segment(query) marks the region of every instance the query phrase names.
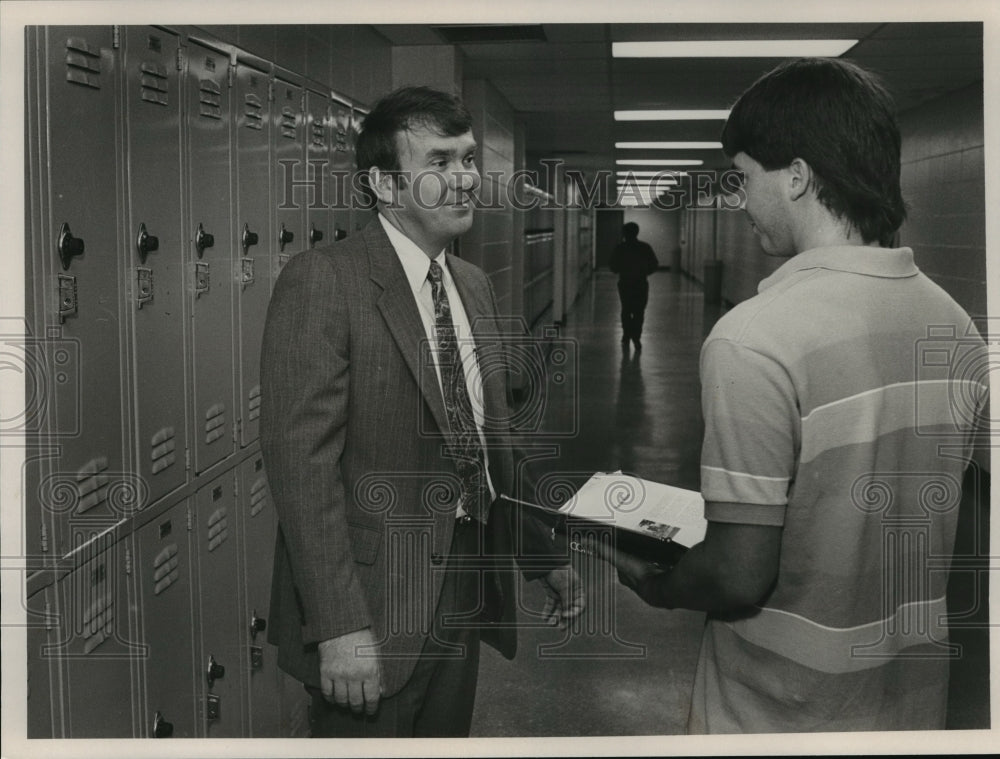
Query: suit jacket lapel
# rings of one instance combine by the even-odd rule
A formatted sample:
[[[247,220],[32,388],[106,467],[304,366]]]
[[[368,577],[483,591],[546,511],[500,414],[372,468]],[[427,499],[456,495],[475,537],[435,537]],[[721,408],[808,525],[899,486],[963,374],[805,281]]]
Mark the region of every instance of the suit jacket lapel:
[[[437,424],[443,433],[449,430],[448,420],[432,358],[421,318],[406,276],[395,252],[379,221],[375,219],[366,226],[364,234],[371,265],[370,277],[382,290],[377,305]]]

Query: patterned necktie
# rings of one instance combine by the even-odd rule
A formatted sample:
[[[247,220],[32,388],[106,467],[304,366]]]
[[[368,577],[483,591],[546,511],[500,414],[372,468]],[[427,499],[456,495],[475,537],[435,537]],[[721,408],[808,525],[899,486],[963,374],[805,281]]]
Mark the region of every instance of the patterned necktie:
[[[452,451],[461,483],[461,504],[466,513],[481,522],[485,523],[489,506],[488,487],[485,479],[483,450],[468,391],[449,302],[443,280],[443,269],[437,261],[432,259],[428,276],[432,289],[438,359],[444,402],[451,431]]]

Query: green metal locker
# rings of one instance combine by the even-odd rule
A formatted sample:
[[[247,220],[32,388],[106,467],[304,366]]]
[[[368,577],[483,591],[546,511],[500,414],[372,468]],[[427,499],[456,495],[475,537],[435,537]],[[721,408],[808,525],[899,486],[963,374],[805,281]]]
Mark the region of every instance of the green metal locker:
[[[281,712],[279,671],[277,667],[277,649],[266,641],[268,624],[270,620],[269,608],[276,527],[276,516],[270,494],[261,456],[257,454],[252,456],[239,466],[239,498],[243,531],[244,580],[243,615],[248,633],[248,649],[243,661],[248,673],[249,717],[249,737],[281,737]]]
[[[300,78],[290,72],[279,71],[273,81],[274,99],[272,117],[274,125],[272,136],[273,174],[273,200],[275,211],[272,235],[277,247],[273,279],[275,280],[285,262],[294,254],[309,247],[305,229],[306,208],[308,196],[306,187],[309,183],[305,171],[304,163],[306,134],[304,112],[304,95]]]
[[[334,240],[341,240],[351,232],[350,204],[353,193],[352,185],[354,168],[354,161],[351,138],[351,105],[346,99],[335,97],[331,98],[330,140],[330,171],[328,175],[330,182],[328,197],[331,218],[329,224]]]
[[[330,131],[329,124],[331,117],[329,97],[312,85],[305,90],[305,127],[307,136],[304,155],[303,176],[310,185],[304,188],[301,198],[305,206],[306,220],[306,246],[312,248],[332,241],[332,231],[329,225],[331,218],[329,209],[330,197],[329,179],[330,159]]]
[[[197,560],[197,590],[198,646],[196,660],[200,730],[203,737],[238,737],[246,735],[246,665],[248,631],[239,601],[241,580],[239,569],[240,515],[235,496],[236,471],[230,470],[197,491],[195,497],[194,543]]]
[[[140,600],[140,625],[138,639],[143,646],[143,683],[145,696],[141,721],[143,736],[159,738],[173,737],[188,738],[197,736],[197,675],[194,654],[193,565],[191,541],[193,512],[185,499],[136,530],[134,539],[136,582]]]
[[[54,712],[52,700],[60,685],[58,661],[50,658],[50,647],[54,641],[57,620],[52,602],[52,587],[46,587],[33,594],[26,602],[27,666],[27,738],[32,739],[61,737],[61,718],[57,728],[54,719],[62,715]]]
[[[272,262],[276,262],[276,244],[270,223],[271,205],[270,149],[272,126],[267,63],[253,61],[237,61],[234,103],[234,139],[236,222],[235,230],[239,258],[237,300],[239,394],[242,446],[247,446],[259,437],[260,397],[259,365],[261,336],[271,289]]]
[[[127,201],[126,246],[128,307],[131,317],[131,350],[134,369],[135,454],[138,471],[148,484],[151,501],[155,501],[186,482],[185,353],[185,237],[182,227],[180,162],[181,109],[179,68],[182,63],[179,41],[174,32],[154,27],[123,26],[125,82],[124,126],[127,155]]]
[[[234,351],[233,298],[236,285],[235,246],[232,230],[230,180],[231,114],[228,52],[188,37],[184,55],[184,122],[186,127],[183,153],[187,196],[185,259],[190,279],[187,291],[191,317],[190,360],[192,382],[190,391],[193,413],[191,424],[195,472],[201,473],[234,451]]]
[[[136,684],[143,650],[137,639],[133,611],[135,596],[132,574],[131,537],[127,536],[116,539],[113,530],[97,535],[87,533],[85,528],[76,535],[80,546],[74,557],[76,568],[60,580],[56,586],[58,622],[56,641],[47,653],[61,661],[64,677],[60,691],[66,738],[127,738],[140,736],[138,721],[141,705]]]
[[[28,104],[40,104],[40,110],[28,115],[29,209],[35,216],[29,227],[29,337],[23,344],[29,418],[24,419],[34,443],[43,442],[57,447],[59,454],[34,472],[39,479],[30,483],[27,493],[29,548],[60,557],[70,551],[68,520],[86,517],[99,521],[114,513],[108,497],[113,479],[123,477],[122,363],[121,356],[122,314],[119,251],[117,89],[119,61],[112,27],[47,27],[28,30]],[[46,523],[46,535],[41,535],[39,521]]]
[[[362,230],[371,219],[375,218],[376,212],[370,209],[365,211],[367,201],[364,194],[357,189],[357,180],[353,183],[349,230],[356,232]],[[367,111],[355,105],[352,109],[351,118],[351,126],[348,137],[349,163],[356,174],[359,170],[357,163],[356,150],[357,138],[361,130]]]

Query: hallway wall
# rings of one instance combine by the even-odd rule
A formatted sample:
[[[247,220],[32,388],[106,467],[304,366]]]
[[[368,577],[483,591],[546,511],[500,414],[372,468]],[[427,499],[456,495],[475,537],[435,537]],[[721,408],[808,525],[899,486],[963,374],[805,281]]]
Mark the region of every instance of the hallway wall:
[[[976,86],[933,100],[899,115],[903,138],[901,179],[904,198],[908,205],[908,217],[899,231],[899,244],[913,248],[917,265],[973,315],[986,315],[985,182],[982,86]],[[715,258],[723,262],[722,298],[733,305],[755,295],[757,284],[780,266],[783,261],[765,255],[742,212],[702,207],[685,209],[682,225],[683,270],[701,282],[704,263]]]

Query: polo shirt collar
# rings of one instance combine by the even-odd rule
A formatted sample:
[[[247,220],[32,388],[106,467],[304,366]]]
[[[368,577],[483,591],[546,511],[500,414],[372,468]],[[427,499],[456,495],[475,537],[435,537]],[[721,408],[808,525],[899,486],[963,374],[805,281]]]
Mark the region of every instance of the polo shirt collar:
[[[381,213],[378,217],[398,257],[411,288],[415,292],[419,292],[427,278],[431,260],[422,249],[402,232],[390,223]],[[443,249],[435,258],[445,271],[447,271],[445,253]]]
[[[919,270],[914,263],[912,250],[907,247],[892,249],[869,246],[830,246],[804,251],[792,257],[773,273],[758,284],[758,292],[762,292],[775,285],[797,272],[812,269],[824,269],[868,276],[890,278],[903,278],[917,275]]]

